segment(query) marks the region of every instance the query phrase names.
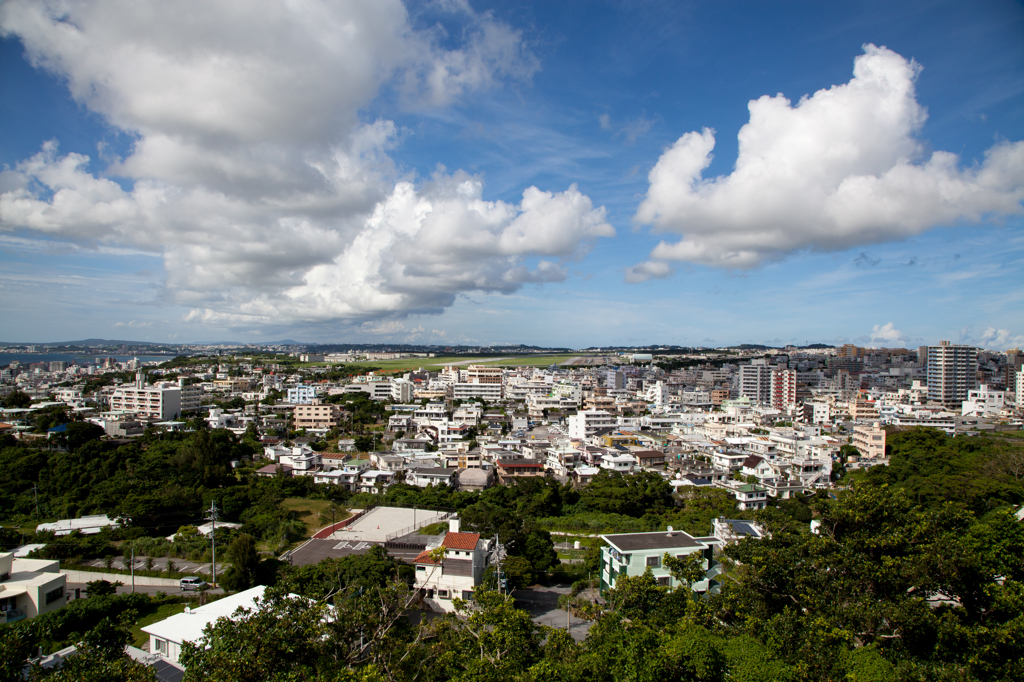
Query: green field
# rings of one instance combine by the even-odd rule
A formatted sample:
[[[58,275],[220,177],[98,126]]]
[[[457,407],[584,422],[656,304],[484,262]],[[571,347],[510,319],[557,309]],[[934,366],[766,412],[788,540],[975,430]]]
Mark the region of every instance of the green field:
[[[331,502],[327,500],[321,500],[301,498],[286,498],[281,503],[284,508],[290,511],[295,511],[306,527],[309,537],[321,528],[331,523]],[[345,508],[338,506],[334,516],[335,522],[348,518],[351,514]]]

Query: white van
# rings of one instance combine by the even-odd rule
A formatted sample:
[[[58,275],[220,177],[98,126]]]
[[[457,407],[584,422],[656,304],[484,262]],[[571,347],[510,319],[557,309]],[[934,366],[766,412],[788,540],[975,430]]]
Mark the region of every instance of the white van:
[[[181,591],[198,591],[208,587],[208,583],[198,577],[184,577],[186,578],[181,578],[179,583]]]

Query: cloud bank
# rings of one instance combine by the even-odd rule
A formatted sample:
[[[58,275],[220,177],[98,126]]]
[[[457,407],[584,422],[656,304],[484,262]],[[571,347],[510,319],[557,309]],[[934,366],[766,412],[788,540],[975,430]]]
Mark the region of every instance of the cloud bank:
[[[0,6],[0,32],[20,39],[32,64],[63,78],[74,99],[135,139],[131,153],[97,174],[85,155],[60,153],[57,140],[44,143],[40,152],[0,177],[0,229],[100,246],[124,245],[162,254],[166,273],[165,298],[194,308],[186,319],[229,325],[296,321],[365,320],[439,311],[468,291],[512,292],[525,283],[558,281],[566,276],[562,261],[584,255],[595,238],[615,235],[600,209],[573,186],[559,193],[528,187],[518,204],[483,201],[481,180],[462,173],[439,174],[418,187],[401,176],[388,155],[402,133],[388,120],[364,121],[361,113],[383,93],[393,93],[404,107],[441,107],[475,91],[530,79],[539,66],[516,30],[459,2],[439,4],[461,27],[461,41],[444,40],[438,29],[416,31],[399,0],[291,1],[140,3],[133,0],[73,3],[12,0]]]
[[[982,164],[961,170],[957,155],[939,150],[928,155],[916,136],[927,116],[916,100],[914,82],[920,66],[885,48],[867,44],[855,62],[852,80],[804,97],[795,106],[781,94],[749,102],[750,120],[738,133],[739,154],[732,174],[705,179],[702,172],[711,164],[715,131],[688,132],[661,156],[649,175],[649,188],[635,215],[636,223],[653,226],[653,232],[682,235],[678,241],[663,241],[650,253],[653,260],[684,261],[726,268],[751,268],[803,249],[830,251],[913,236],[930,228],[962,220],[979,221],[992,216],[1021,214],[1024,197],[1024,142],[1000,143],[987,150]]]

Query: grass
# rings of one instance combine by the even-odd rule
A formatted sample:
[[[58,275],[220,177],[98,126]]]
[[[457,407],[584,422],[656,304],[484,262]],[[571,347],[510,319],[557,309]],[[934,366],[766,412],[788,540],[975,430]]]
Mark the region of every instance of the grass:
[[[141,648],[149,641],[149,636],[141,631],[141,628],[159,621],[176,614],[183,613],[186,606],[184,603],[173,603],[169,604],[164,604],[154,608],[151,608],[144,612],[132,627],[131,632],[134,646]]]
[[[300,498],[287,498],[280,503],[287,510],[296,512],[306,527],[308,536],[311,535],[324,526],[330,523],[332,502],[328,500],[323,500]],[[334,516],[335,522],[344,520],[350,516],[350,512],[342,507],[336,507],[336,511]],[[326,523],[321,518],[327,518]]]

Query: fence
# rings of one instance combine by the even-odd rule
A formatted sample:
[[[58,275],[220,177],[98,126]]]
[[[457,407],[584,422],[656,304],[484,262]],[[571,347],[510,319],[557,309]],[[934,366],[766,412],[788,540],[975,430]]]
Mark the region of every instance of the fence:
[[[425,526],[446,521],[454,516],[457,513],[454,511],[449,511],[438,518],[428,519],[397,531],[389,534],[385,536],[385,542],[410,534]]]

